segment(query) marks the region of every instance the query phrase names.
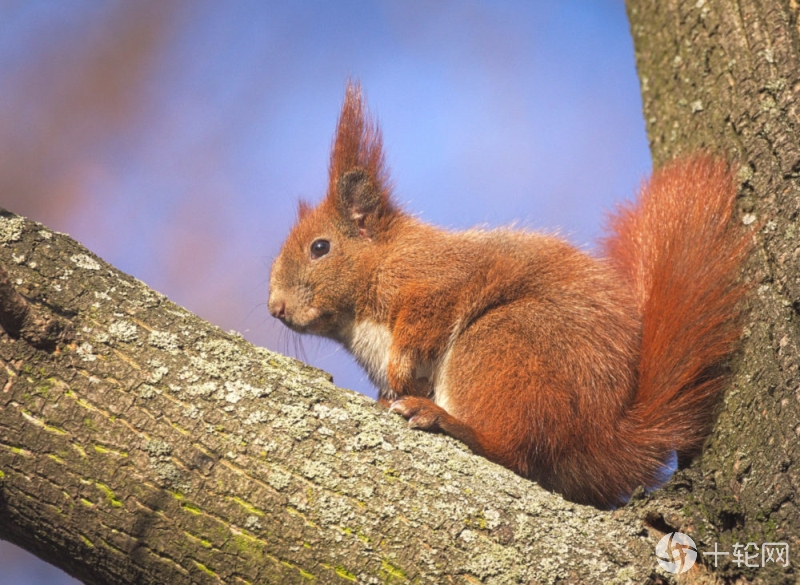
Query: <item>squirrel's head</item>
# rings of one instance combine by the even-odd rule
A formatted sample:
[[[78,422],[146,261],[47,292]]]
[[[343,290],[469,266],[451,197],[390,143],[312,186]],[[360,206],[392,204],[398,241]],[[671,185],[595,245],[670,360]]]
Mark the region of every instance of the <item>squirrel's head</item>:
[[[392,228],[401,213],[392,202],[388,174],[384,164],[380,132],[376,124],[368,117],[358,84],[349,83],[339,119],[330,161],[328,190],[325,199],[314,208],[300,202],[297,221],[272,266],[268,307],[271,314],[295,331],[311,333],[336,338],[342,337],[343,329],[355,318],[355,307],[365,292],[379,246],[391,237]]]

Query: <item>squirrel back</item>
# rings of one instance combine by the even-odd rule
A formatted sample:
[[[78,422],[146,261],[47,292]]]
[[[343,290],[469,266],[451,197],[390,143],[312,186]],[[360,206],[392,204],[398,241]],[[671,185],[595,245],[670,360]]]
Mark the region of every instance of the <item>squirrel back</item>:
[[[478,453],[575,501],[605,507],[621,505],[636,487],[659,485],[672,453],[690,457],[703,445],[725,377],[725,365],[739,335],[738,306],[745,289],[738,281],[740,266],[748,250],[747,238],[730,226],[735,187],[725,164],[707,155],[678,160],[657,171],[633,204],[621,207],[610,220],[604,258],[591,257],[558,237],[511,229],[450,232],[426,224],[401,210],[393,200],[378,129],[367,114],[358,85],[349,85],[332,151],[327,197],[316,207],[301,204],[297,220],[271,270],[269,311],[295,331],[333,338],[350,350],[379,389],[379,401],[409,419],[411,427],[450,434]]]

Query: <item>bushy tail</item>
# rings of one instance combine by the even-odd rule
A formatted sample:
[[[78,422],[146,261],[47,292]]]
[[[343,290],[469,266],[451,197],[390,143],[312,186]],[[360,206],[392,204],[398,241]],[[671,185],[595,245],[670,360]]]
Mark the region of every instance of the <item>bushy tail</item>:
[[[674,449],[683,457],[701,449],[712,422],[715,406],[725,381],[725,365],[741,333],[740,302],[747,288],[740,280],[742,262],[750,249],[751,236],[732,224],[732,211],[736,189],[727,164],[708,155],[676,160],[657,171],[641,190],[636,203],[620,207],[609,221],[610,235],[604,243],[608,258],[632,282],[643,323],[641,357],[638,388],[628,422],[630,440],[644,449],[665,452]]]

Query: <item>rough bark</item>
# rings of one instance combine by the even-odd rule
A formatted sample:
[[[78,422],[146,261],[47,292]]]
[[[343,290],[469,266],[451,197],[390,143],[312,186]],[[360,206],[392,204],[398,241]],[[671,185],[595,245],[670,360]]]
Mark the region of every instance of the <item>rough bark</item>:
[[[800,515],[796,498],[800,481],[800,354],[800,235],[796,227],[800,205],[800,121],[797,97],[800,93],[800,37],[797,0],[627,0],[650,142],[656,165],[679,153],[704,148],[727,156],[740,166],[740,220],[759,225],[758,245],[747,272],[753,280],[742,353],[735,367],[736,375],[702,459],[673,482],[674,492],[661,494],[652,505],[652,513],[657,519],[660,507],[680,506],[681,514],[672,516],[667,525],[691,534],[702,548],[712,548],[715,541],[730,552],[734,543],[788,542],[794,564],[800,551]],[[737,567],[731,556],[720,558],[719,576],[731,580],[740,575],[769,582],[794,581],[793,569]]]
[[[23,326],[0,330],[0,537],[20,545],[88,583],[185,583],[396,582],[575,583],[637,580],[656,573],[652,536],[635,506],[614,514],[572,504],[470,453],[453,439],[408,430],[405,421],[358,394],[334,387],[326,374],[296,361],[253,346],[237,335],[224,333],[108,265],[68,237],[8,213],[0,214],[0,265],[7,273],[0,297],[19,295],[16,305],[39,333],[27,335]]]

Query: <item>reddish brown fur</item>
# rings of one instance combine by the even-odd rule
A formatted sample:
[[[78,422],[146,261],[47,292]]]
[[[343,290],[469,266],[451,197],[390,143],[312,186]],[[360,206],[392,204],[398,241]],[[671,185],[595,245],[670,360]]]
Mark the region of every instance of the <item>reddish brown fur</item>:
[[[269,310],[295,330],[327,336],[345,344],[379,387],[379,400],[409,418],[411,426],[449,433],[477,452],[576,501],[606,507],[621,504],[638,485],[654,486],[671,451],[686,455],[696,452],[704,440],[723,381],[722,368],[739,333],[736,308],[744,290],[736,281],[747,248],[745,237],[729,227],[734,189],[725,165],[705,155],[678,161],[658,171],[634,205],[623,207],[611,220],[605,260],[595,259],[556,237],[515,230],[449,232],[429,226],[400,211],[392,202],[378,128],[367,118],[358,86],[349,85],[333,148],[327,197],[315,209],[303,209],[272,270]],[[312,252],[312,242],[329,241],[329,251],[317,258]]]
[[[335,189],[338,181],[343,174],[357,167],[363,168],[372,179],[380,195],[388,202],[390,190],[389,176],[386,168],[382,146],[382,136],[380,130],[370,116],[362,99],[361,90],[358,84],[348,83],[344,104],[338,121],[336,135],[333,143],[329,168],[329,183],[327,199],[335,197]]]
[[[679,453],[690,454],[700,450],[710,424],[716,399],[725,380],[719,371],[740,333],[740,324],[735,310],[747,288],[737,283],[742,262],[749,250],[748,239],[730,227],[735,193],[732,178],[725,164],[706,155],[676,161],[657,171],[641,192],[635,206],[622,206],[609,222],[610,236],[604,241],[607,255],[632,283],[636,294],[638,308],[643,317],[642,358],[640,363],[636,413],[653,431],[652,441],[671,442]]]

